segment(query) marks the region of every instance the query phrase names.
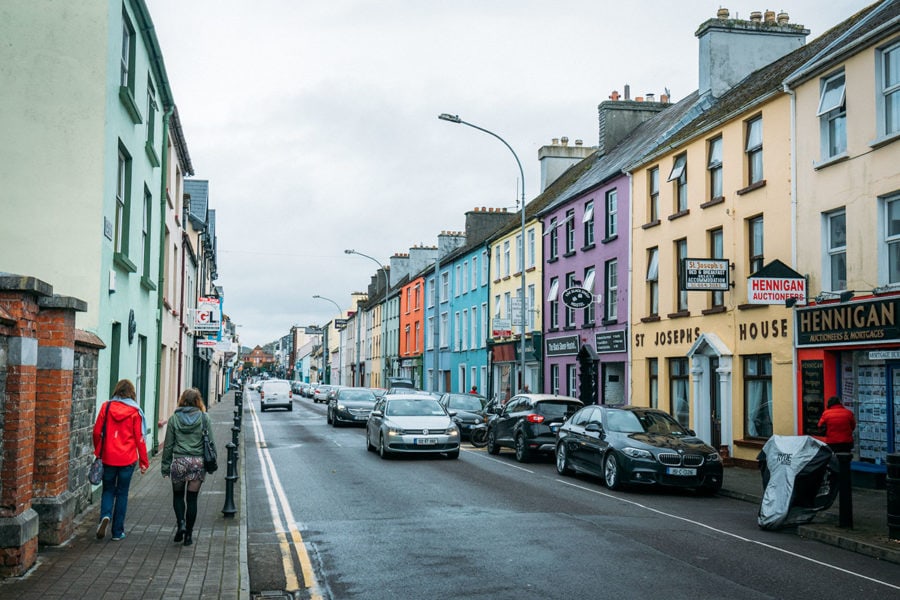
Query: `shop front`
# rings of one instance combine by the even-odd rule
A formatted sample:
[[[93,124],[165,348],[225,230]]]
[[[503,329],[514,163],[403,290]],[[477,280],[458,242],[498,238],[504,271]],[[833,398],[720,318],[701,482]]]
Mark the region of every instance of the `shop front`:
[[[540,357],[541,335],[535,332],[532,336],[526,338],[525,347],[525,372],[523,377],[521,373],[521,341],[512,341],[489,344],[489,358],[491,366],[491,380],[490,384],[491,396],[503,397],[507,394],[513,395],[517,393],[528,392],[540,392],[542,383],[540,379],[541,362]]]
[[[845,406],[853,412],[857,420],[852,467],[856,472],[882,474],[886,472],[886,456],[900,449],[900,334],[900,297],[874,297],[849,302],[831,303],[799,308],[795,312],[795,323],[797,354],[796,374],[798,389],[798,434],[824,436],[818,424],[826,400],[832,396],[839,396]]]
[[[412,357],[399,359],[399,376],[413,381],[415,388],[419,389],[423,389],[423,368],[422,355]]]

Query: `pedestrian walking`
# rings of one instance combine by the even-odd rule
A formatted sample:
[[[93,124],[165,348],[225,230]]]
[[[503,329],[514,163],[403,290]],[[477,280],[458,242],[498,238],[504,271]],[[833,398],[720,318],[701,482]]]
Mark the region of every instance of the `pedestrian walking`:
[[[473,385],[470,390],[468,394],[477,395],[477,387]]]
[[[826,407],[817,425],[825,428],[825,443],[835,452],[851,453],[853,445],[853,432],[856,427],[856,421],[852,411],[843,406],[841,400],[838,396],[833,396],[828,399]]]
[[[142,475],[150,468],[144,435],[148,432],[145,415],[136,401],[135,387],[130,380],[124,379],[117,382],[111,399],[102,405],[94,426],[92,436],[95,456],[101,458],[103,469],[100,520],[96,533],[97,539],[104,539],[111,522],[112,526],[112,540],[119,541],[125,538],[125,522],[130,484],[136,463]]]
[[[210,431],[210,422],[202,396],[198,389],[192,388],[184,391],[179,398],[178,407],[168,421],[163,451],[161,468],[163,477],[171,477],[173,496],[173,507],[176,518],[176,533],[173,542],[182,542],[185,547],[193,544],[192,534],[197,515],[197,505],[200,489],[206,474],[203,457],[203,434],[207,431],[211,444],[215,447],[213,436]]]

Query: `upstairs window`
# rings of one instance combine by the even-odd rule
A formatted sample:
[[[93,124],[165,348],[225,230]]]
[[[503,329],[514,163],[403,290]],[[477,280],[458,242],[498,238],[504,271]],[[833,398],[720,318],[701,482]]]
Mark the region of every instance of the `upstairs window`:
[[[900,283],[900,197],[895,197],[885,202],[885,241],[887,248],[887,266],[888,272],[887,279],[887,283],[892,284],[896,284]]]
[[[550,238],[549,243],[549,259],[554,261],[558,256],[558,225],[557,220],[555,217],[550,220],[550,229],[549,234]]]
[[[674,200],[675,198],[674,210],[676,214],[687,210],[687,181],[686,154],[682,154],[675,158],[674,164],[667,181],[674,182]]]
[[[583,286],[582,287],[590,293],[593,298],[594,293],[595,267],[587,267],[585,271]],[[596,303],[592,300],[584,310],[584,317],[585,325],[592,325],[595,321],[595,311]]]
[[[843,209],[826,215],[827,233],[827,264],[829,277],[830,291],[847,290],[846,253],[846,214]]]
[[[584,245],[587,247],[591,246],[595,243],[594,234],[594,218],[593,201],[588,201],[585,205],[582,221],[584,228]]]
[[[652,316],[658,315],[659,311],[658,306],[658,287],[659,261],[658,248],[652,248],[648,250],[648,267],[646,276],[646,280],[648,287],[649,314]]]
[[[754,273],[763,267],[764,263],[764,224],[763,217],[759,216],[748,220],[748,236],[749,242],[748,246],[749,268],[750,275]]]
[[[720,259],[724,258],[723,229],[718,228],[709,231],[710,258]],[[724,292],[720,291],[713,291],[711,294],[711,307],[719,307],[724,305]]]
[[[510,277],[511,261],[511,256],[510,241],[506,240],[503,245],[504,267],[503,273],[504,277]]]
[[[606,225],[605,236],[607,240],[617,235],[617,214],[618,210],[617,205],[617,190],[613,189],[606,193],[606,210],[605,219]]]
[[[648,192],[649,190],[648,222],[657,222],[659,219],[659,168],[653,168],[648,171]]]
[[[685,238],[675,241],[676,267],[676,273],[680,272],[681,266],[684,262],[687,256],[687,241]],[[680,312],[688,310],[688,292],[685,290],[677,289],[677,303],[676,310]],[[680,288],[679,283],[676,276],[676,288]]]
[[[711,200],[719,198],[723,196],[722,148],[722,137],[717,137],[709,142],[708,170],[709,174],[710,190],[709,199]]]
[[[533,227],[528,230],[528,267],[533,269],[536,265],[536,235],[535,230]]]
[[[879,133],[884,136],[900,133],[900,44],[895,44],[878,53],[880,79],[879,84],[881,110],[879,117]]]
[[[618,282],[617,261],[618,260],[614,259],[606,262],[605,268],[604,317],[605,321],[617,321]]]
[[[763,143],[762,118],[759,117],[752,120],[747,123],[747,142],[745,151],[747,156],[748,174],[748,184],[751,185],[759,182],[763,180]]]
[[[845,76],[842,72],[821,81],[821,92],[817,115],[820,120],[821,150],[823,161],[838,156],[846,151],[846,117]]]
[[[559,325],[558,322],[558,303],[559,281],[557,277],[551,279],[550,287],[547,298],[547,301],[549,305],[549,329],[557,329]]]
[[[567,305],[565,306],[565,328],[574,327],[575,323],[575,310]],[[575,286],[575,272],[566,273],[565,285],[567,290]]]
[[[566,227],[565,231],[566,239],[566,254],[574,252],[575,246],[575,233],[574,210],[569,210],[566,214]]]

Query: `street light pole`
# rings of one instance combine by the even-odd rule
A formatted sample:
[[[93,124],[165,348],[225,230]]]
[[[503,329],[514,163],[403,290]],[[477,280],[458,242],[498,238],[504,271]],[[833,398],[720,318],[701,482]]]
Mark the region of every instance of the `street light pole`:
[[[339,330],[339,354],[338,377],[338,385],[342,385],[342,347],[343,347],[341,330]],[[325,300],[332,303],[337,309],[339,315],[343,315],[343,312],[338,303],[331,299],[320,295],[313,295],[313,299],[318,299]],[[328,349],[327,346],[324,350],[325,357],[328,357]]]
[[[385,351],[386,345],[385,341],[387,333],[387,314],[390,285],[390,275],[387,267],[383,265],[376,259],[368,255],[353,249],[345,249],[345,254],[354,254],[362,256],[376,263],[383,274],[385,279],[385,294],[382,312],[382,330],[381,335],[382,337],[381,350],[383,366],[383,376],[382,387],[386,387],[388,369],[386,355]]]
[[[521,230],[522,244],[520,249],[522,266],[520,291],[521,297],[520,311],[521,319],[521,347],[520,354],[521,388],[525,387],[526,365],[525,351],[526,311],[526,290],[525,271],[526,263],[524,254],[526,242],[525,192],[525,185],[524,172],[520,161],[514,150],[502,137],[491,131],[462,120],[458,115],[452,115],[448,113],[442,113],[437,117],[441,120],[466,125],[492,136],[502,142],[512,154],[520,171],[521,187]]]

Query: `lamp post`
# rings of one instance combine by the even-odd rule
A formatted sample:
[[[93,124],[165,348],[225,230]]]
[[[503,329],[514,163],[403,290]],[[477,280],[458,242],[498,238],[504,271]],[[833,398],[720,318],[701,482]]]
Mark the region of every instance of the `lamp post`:
[[[338,377],[338,385],[342,385],[341,372],[342,374],[342,350],[343,344],[341,339],[341,335],[339,332],[339,354]],[[313,299],[318,299],[325,300],[332,303],[337,309],[339,315],[344,314],[338,303],[331,299],[320,295],[313,295]],[[327,357],[328,349],[326,346],[323,351],[323,355]]]
[[[443,113],[438,116],[439,119],[453,123],[466,125],[492,136],[500,141],[512,154],[520,171],[521,187],[521,232],[522,244],[519,250],[522,254],[521,287],[520,291],[521,297],[520,312],[521,318],[521,347],[520,356],[521,386],[525,387],[526,365],[525,351],[526,311],[526,292],[525,269],[526,263],[524,255],[526,240],[525,192],[524,172],[519,158],[511,146],[501,137],[493,132],[463,120],[457,115]]]
[[[387,335],[387,317],[388,301],[390,285],[390,275],[387,267],[383,265],[376,259],[368,255],[353,249],[345,249],[345,253],[349,255],[354,254],[362,256],[376,263],[384,276],[385,282],[385,294],[382,312],[382,339],[381,350],[383,366],[383,376],[382,387],[386,387],[387,375],[388,370],[385,350],[386,346],[385,340]]]

